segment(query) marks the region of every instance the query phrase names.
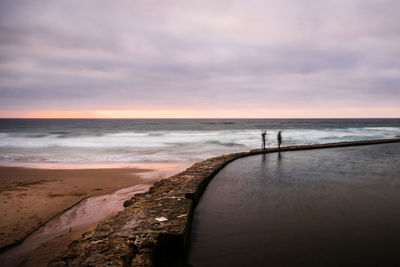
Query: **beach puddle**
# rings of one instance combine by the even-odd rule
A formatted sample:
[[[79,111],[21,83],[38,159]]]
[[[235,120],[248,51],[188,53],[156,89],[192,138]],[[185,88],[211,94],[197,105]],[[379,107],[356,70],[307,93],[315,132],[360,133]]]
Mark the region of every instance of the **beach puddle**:
[[[115,214],[123,209],[123,202],[131,197],[135,194],[145,192],[152,186],[148,184],[141,184],[131,187],[122,189],[110,194],[101,196],[96,196],[85,199],[63,213],[57,216],[41,227],[30,235],[18,246],[8,249],[0,255],[0,266],[18,266],[37,248],[46,242],[58,236],[80,228],[85,227],[102,220],[111,215]]]

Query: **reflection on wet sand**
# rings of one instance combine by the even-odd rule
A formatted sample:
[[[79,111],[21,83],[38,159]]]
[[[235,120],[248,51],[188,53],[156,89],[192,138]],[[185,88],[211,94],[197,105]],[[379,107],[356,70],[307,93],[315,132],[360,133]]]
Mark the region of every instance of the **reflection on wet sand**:
[[[77,230],[97,222],[108,216],[116,213],[123,208],[123,202],[131,197],[136,193],[146,191],[154,182],[182,171],[192,163],[136,163],[123,165],[119,164],[32,164],[35,168],[1,167],[0,172],[2,180],[0,188],[2,208],[2,225],[1,234],[6,234],[12,238],[18,238],[17,233],[22,237],[26,236],[36,225],[40,225],[40,221],[44,222],[76,203],[80,203],[51,220],[42,227],[26,238],[22,244],[0,254],[0,266],[15,266],[11,264],[14,260],[21,261],[35,249],[45,242],[57,236]],[[3,239],[3,243],[7,245],[10,241]],[[15,227],[20,223],[22,227]],[[5,180],[10,180],[7,184]],[[25,215],[25,219],[20,218]]]
[[[42,244],[62,234],[90,225],[103,219],[110,215],[114,214],[123,209],[123,202],[135,194],[144,192],[148,190],[150,185],[143,184],[119,190],[109,195],[98,196],[85,199],[73,207],[62,214],[54,218],[25,239],[23,243],[11,249],[0,255],[0,263],[4,266],[17,266],[19,262],[23,261],[27,255]]]

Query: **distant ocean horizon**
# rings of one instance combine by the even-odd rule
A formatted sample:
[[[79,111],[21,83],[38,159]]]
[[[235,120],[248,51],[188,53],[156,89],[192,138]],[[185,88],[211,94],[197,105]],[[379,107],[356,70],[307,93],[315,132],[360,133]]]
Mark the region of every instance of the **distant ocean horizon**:
[[[267,147],[276,147],[276,136],[278,131],[282,131],[283,145],[319,144],[335,142],[395,138],[400,138],[400,118],[373,119],[0,119],[0,164],[4,165],[18,163],[122,163],[149,162],[191,162],[203,160],[209,157],[260,148],[261,144],[261,130],[267,130]]]

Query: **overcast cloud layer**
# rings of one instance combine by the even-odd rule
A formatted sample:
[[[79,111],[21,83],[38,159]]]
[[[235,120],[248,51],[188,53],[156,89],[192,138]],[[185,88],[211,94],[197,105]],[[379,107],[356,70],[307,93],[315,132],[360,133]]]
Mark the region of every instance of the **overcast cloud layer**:
[[[64,1],[0,0],[0,104],[2,110],[27,109],[64,109],[68,110],[113,109],[223,108],[227,109],[288,108],[398,108],[400,101],[400,0],[343,0],[215,1],[192,1],[188,0],[176,1],[108,1],[94,0]]]

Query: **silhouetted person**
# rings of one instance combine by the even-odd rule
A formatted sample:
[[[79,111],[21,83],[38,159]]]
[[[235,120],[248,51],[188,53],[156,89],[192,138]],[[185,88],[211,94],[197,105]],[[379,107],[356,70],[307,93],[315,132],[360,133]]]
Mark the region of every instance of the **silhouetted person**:
[[[261,147],[264,151],[266,144],[266,131],[264,130],[263,129],[261,134],[262,138],[262,147]]]
[[[279,131],[277,135],[278,147],[279,150],[282,142],[282,138],[281,131]]]

